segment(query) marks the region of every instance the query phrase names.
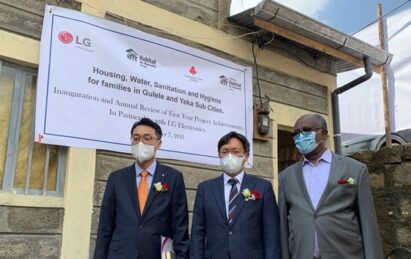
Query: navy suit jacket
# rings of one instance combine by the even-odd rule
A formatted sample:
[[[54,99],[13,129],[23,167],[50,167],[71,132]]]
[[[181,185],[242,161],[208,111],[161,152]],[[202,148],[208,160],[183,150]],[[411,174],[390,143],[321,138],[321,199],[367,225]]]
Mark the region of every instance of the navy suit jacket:
[[[251,175],[245,174],[241,186],[238,202],[236,207],[233,221],[231,224],[228,222],[224,198],[224,184],[222,176],[209,180],[199,184],[195,201],[191,236],[190,259],[201,259],[205,258],[222,259],[280,259],[280,254],[279,213],[271,183],[267,181]],[[246,188],[259,192],[261,195],[261,200],[248,200],[247,202],[241,192]]]
[[[177,258],[187,258],[189,245],[187,201],[183,177],[180,172],[170,167],[158,163],[144,210],[141,216],[139,208],[136,179],[135,164],[111,173],[108,179],[101,208],[94,258],[99,259],[113,258],[136,259],[161,259],[160,250],[161,236],[166,236],[173,239],[174,248]],[[169,190],[165,192],[159,192],[155,191],[153,184],[158,182],[169,184]]]

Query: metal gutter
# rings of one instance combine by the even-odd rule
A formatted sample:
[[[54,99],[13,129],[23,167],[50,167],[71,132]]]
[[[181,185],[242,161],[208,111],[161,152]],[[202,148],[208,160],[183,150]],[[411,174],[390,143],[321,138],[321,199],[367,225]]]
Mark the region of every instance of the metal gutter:
[[[365,74],[354,80],[342,86],[337,88],[331,93],[332,101],[333,125],[334,133],[334,137],[335,153],[340,154],[342,153],[341,136],[340,118],[339,107],[338,95],[343,93],[364,82],[371,78],[373,73],[372,71],[372,67],[370,59],[367,56],[363,57]]]

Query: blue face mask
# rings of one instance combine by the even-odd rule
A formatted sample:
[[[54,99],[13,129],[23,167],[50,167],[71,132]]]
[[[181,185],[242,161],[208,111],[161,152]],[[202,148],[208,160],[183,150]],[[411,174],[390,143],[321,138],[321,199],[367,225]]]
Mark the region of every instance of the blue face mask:
[[[318,145],[318,144],[315,139],[316,135],[316,132],[312,131],[310,132],[302,132],[295,137],[294,140],[295,145],[299,152],[303,155],[305,155],[313,151]]]

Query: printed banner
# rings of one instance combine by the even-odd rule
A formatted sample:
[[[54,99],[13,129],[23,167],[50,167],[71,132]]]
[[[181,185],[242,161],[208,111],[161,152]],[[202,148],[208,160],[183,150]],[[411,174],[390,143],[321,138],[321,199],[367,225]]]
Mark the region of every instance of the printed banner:
[[[196,49],[115,23],[79,12],[52,6],[46,6],[42,35],[36,108],[35,141],[42,143],[110,150],[130,153],[130,130],[133,123],[144,117],[151,118],[161,126],[164,134],[162,147],[157,157],[218,165],[217,141],[225,134],[231,131],[242,133],[252,142],[252,69]],[[252,165],[252,150],[249,165]]]

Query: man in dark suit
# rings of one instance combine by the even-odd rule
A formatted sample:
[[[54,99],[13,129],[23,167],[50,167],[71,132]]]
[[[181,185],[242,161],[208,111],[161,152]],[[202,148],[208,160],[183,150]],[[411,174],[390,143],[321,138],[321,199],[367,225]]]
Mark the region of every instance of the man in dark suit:
[[[96,259],[114,258],[135,259],[161,259],[161,236],[173,239],[174,251],[178,259],[188,258],[189,237],[188,232],[188,218],[187,201],[184,181],[181,172],[157,162],[154,155],[161,145],[162,130],[158,124],[147,118],[143,118],[132,126],[131,131],[132,154],[136,159],[136,163],[130,166],[111,173],[108,179],[102,204],[94,257]]]
[[[297,148],[304,157],[303,161],[297,162],[280,173],[280,185],[279,202],[281,229],[282,259],[298,258],[347,259],[383,259],[384,257],[370,185],[367,167],[363,164],[352,159],[334,154],[326,147],[326,141],[328,137],[327,124],[322,116],[315,114],[305,114],[296,121],[292,135]]]
[[[249,143],[244,136],[235,132],[231,132],[221,138],[218,144],[218,150],[224,175],[202,183],[198,185],[194,208],[191,236],[190,259],[212,258],[217,259],[280,259],[279,220],[278,211],[272,186],[270,182],[248,174],[244,172],[244,164],[248,161],[250,147]]]

